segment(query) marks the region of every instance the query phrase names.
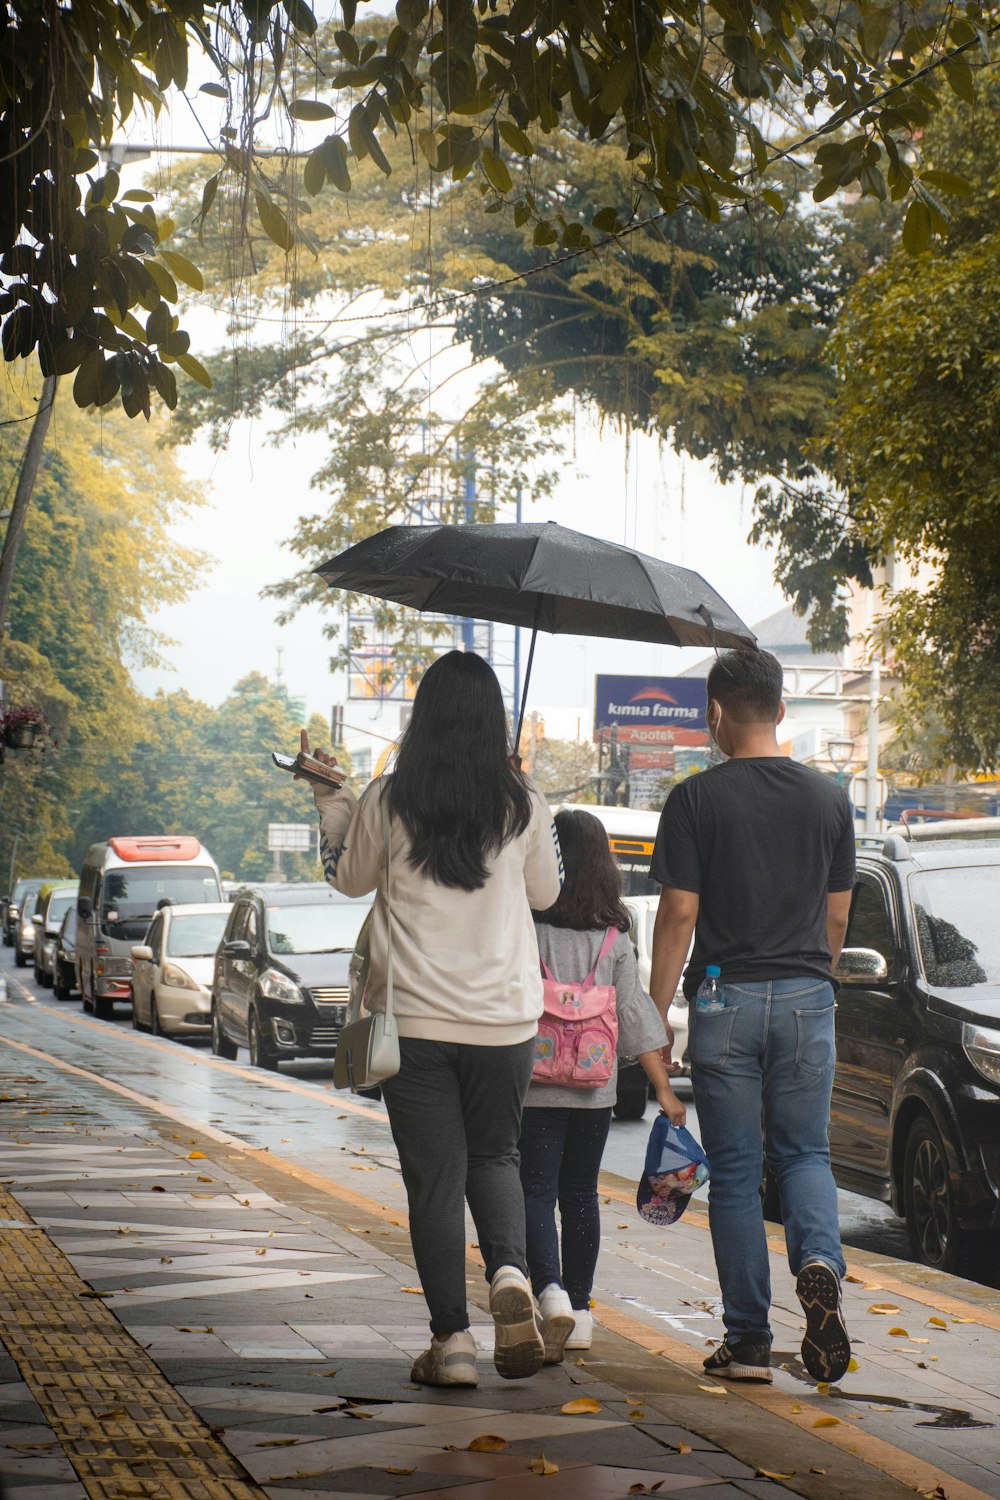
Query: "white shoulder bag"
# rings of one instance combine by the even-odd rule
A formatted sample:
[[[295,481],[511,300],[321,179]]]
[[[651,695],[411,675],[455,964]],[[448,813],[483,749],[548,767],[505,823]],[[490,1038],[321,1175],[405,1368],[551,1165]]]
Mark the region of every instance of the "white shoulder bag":
[[[383,834],[387,927],[386,996],[384,1012],[361,1014],[368,992],[371,962],[371,930],[374,908],[369,912],[358,936],[350,963],[350,1005],[347,1018],[338,1038],[334,1064],[334,1085],[339,1089],[349,1088],[354,1092],[374,1087],[397,1074],[400,1067],[400,1049],[393,1008],[393,963],[391,901],[390,816],[387,806],[387,788],[380,796],[380,810]]]

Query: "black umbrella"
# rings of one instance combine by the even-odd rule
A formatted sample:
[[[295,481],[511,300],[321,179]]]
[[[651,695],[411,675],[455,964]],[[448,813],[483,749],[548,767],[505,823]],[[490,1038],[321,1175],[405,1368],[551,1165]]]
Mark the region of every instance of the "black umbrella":
[[[528,627],[532,635],[515,742],[519,745],[537,630],[678,645],[754,649],[755,635],[702,577],[693,571],[549,522],[538,524],[481,524],[389,527],[345,550],[315,571],[331,586],[395,602],[418,610]]]

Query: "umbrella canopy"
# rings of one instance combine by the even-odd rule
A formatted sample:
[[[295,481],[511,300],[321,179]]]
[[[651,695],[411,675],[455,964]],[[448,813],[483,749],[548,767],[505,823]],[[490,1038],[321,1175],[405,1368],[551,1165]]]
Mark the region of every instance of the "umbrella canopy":
[[[315,570],[330,586],[391,601],[417,610],[528,627],[533,633],[518,725],[519,742],[537,630],[676,645],[754,649],[757,642],[752,632],[709,584],[693,571],[550,522],[538,524],[484,524],[388,527],[346,550]]]
[[[419,610],[511,624],[550,632],[607,637],[684,646],[755,647],[755,635],[706,581],[696,572],[549,522],[538,524],[477,524],[387,528],[345,550],[315,571],[331,586],[384,599]]]

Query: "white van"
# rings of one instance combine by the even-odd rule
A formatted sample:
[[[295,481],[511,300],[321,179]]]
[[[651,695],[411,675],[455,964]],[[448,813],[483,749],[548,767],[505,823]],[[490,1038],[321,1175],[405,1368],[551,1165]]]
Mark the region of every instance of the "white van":
[[[184,836],[118,837],[91,846],[85,856],[78,896],[77,962],[83,1006],[103,1019],[111,1018],[115,1001],[132,1003],[132,951],[133,944],[141,944],[155,912],[166,904],[200,904],[221,902],[223,898],[218,869],[213,859],[196,838]]]

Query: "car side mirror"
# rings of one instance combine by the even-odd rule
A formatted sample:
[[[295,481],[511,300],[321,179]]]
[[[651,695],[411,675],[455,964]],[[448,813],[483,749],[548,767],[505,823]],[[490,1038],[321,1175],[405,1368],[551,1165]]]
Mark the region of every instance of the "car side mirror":
[[[143,945],[139,945],[131,947],[131,955],[134,961],[153,962],[153,953],[150,947]]]
[[[885,982],[889,976],[888,963],[883,955],[874,950],[863,948],[849,948],[842,951],[836,970],[836,978],[844,984],[863,986]]]
[[[251,956],[251,945],[244,939],[236,939],[225,945],[223,950],[227,956],[238,958],[243,958]]]
[[[93,913],[93,904],[90,898],[86,897],[79,897],[77,903],[77,913],[79,917],[86,919],[90,918]]]

